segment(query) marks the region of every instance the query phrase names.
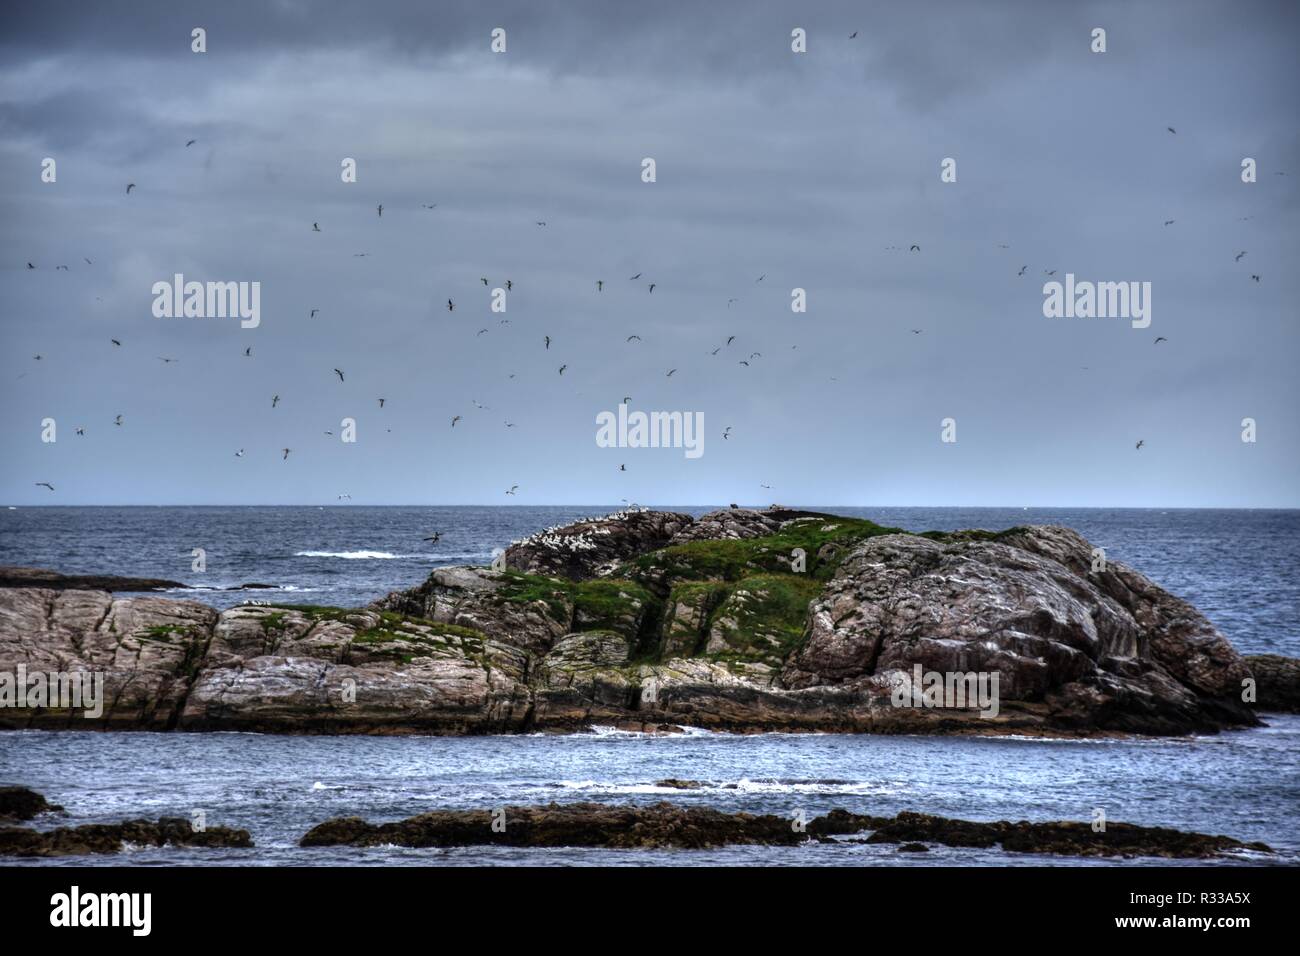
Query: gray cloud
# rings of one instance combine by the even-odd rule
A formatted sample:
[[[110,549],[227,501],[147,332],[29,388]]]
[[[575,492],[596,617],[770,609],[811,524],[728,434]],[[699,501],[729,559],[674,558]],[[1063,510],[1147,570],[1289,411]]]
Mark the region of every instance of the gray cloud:
[[[550,5],[81,4],[11,5],[0,14],[0,201],[4,323],[4,484],[13,503],[56,501],[33,482],[52,480],[60,502],[318,502],[497,502],[518,482],[521,502],[718,501],[975,504],[1294,505],[1297,464],[1296,194],[1295,11],[1289,4],[939,4],[866,11],[857,4],[591,4]],[[1041,313],[1044,272],[1153,282],[1156,318],[1145,332],[1113,320],[1046,320]],[[595,415],[630,393],[636,408],[705,411],[706,455],[595,447]],[[151,284],[173,275],[262,282],[263,326],[151,317]],[[502,326],[478,277],[514,285]],[[324,436],[348,415],[360,424],[355,447]],[[1246,187],[1235,172],[1242,155],[1260,159],[1260,182]],[[488,53],[488,30],[508,28],[509,54]],[[789,54],[789,29],[808,28],[810,53]],[[209,54],[188,52],[192,25],[209,29]],[[1086,51],[1092,26],[1108,28],[1110,52]],[[358,158],[359,183],[339,183],[341,157]],[[938,161],[957,157],[959,183],[939,183]],[[958,419],[958,444],[939,443],[939,419]],[[1237,440],[1244,416],[1261,423],[1256,446]],[[42,157],[58,158],[58,184],[38,181]],[[790,313],[790,289],[808,289],[809,313]],[[641,157],[657,158],[659,182],[639,182]],[[59,421],[58,444],[41,444],[39,422]]]

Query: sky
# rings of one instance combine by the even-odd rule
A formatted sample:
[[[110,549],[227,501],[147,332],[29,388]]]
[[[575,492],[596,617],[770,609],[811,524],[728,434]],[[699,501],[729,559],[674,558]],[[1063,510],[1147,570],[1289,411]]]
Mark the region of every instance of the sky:
[[[966,506],[1299,507],[1300,451],[1297,58],[1300,6],[1282,2],[675,2],[120,2],[0,6],[0,504],[583,504],[633,502]],[[630,410],[703,413],[704,451],[598,446],[596,417],[627,398]],[[1150,327],[1121,318],[1046,318],[1044,285],[1072,273],[1079,281],[1151,283]],[[154,284],[179,273],[189,281],[259,282],[261,320],[154,316]],[[505,312],[492,312],[492,291],[510,282]],[[1257,181],[1242,183],[1242,158],[1257,161]],[[191,51],[193,28],[206,30],[206,53]],[[806,53],[791,51],[793,29],[806,30]],[[342,182],[343,159],[356,160],[356,182]],[[805,290],[807,311],[791,311],[793,289]],[[1094,28],[1106,30],[1106,52],[1092,52]],[[956,182],[941,180],[943,160],[956,160]]]

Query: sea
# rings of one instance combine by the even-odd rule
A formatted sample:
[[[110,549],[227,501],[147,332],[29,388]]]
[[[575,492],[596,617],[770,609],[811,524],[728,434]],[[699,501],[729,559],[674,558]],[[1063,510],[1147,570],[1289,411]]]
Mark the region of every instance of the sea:
[[[809,818],[834,808],[883,815],[909,810],[975,820],[1111,820],[1219,834],[1271,844],[1275,854],[1247,852],[1217,861],[1219,865],[1300,864],[1300,717],[1277,714],[1255,729],[1176,739],[1077,740],[810,734],[727,735],[692,729],[681,735],[643,735],[600,726],[585,734],[471,737],[300,737],[238,733],[0,732],[0,783],[30,786],[65,808],[67,816],[38,821],[40,827],[203,813],[208,823],[249,829],[255,849],[133,848],[118,856],[29,861],[24,865],[704,865],[1142,865],[1153,860],[1107,861],[935,846],[923,854],[857,842],[704,850],[299,848],[301,834],[327,818],[354,814],[379,823],[430,810],[580,801],[641,804],[663,801]],[[0,563],[79,573],[165,578],[183,584],[171,596],[226,607],[248,600],[356,607],[424,580],[436,566],[489,563],[495,551],[535,531],[615,510],[607,507],[266,507],[43,507],[0,510]],[[998,529],[1029,523],[1067,525],[1199,608],[1243,652],[1300,656],[1300,511],[1260,510],[857,508],[806,505],[909,530]],[[658,786],[667,777],[700,782],[689,791]],[[657,506],[701,515],[713,506]],[[203,549],[206,571],[193,572],[194,549]],[[269,585],[275,590],[225,590],[250,583]]]

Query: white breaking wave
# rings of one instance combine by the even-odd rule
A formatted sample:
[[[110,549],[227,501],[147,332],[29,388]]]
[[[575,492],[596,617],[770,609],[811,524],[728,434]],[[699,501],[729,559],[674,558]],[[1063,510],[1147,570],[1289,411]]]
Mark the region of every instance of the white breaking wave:
[[[304,551],[296,552],[294,556],[305,557],[317,557],[359,560],[370,559],[382,560],[415,557],[415,555],[400,555],[382,551],[359,550],[359,551],[336,552],[328,551]]]

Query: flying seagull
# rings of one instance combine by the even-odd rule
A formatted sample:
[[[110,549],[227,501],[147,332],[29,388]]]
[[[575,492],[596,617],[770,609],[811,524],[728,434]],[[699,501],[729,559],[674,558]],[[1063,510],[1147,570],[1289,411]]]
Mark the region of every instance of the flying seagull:
[[[642,340],[640,336],[634,334],[627,337],[626,342],[630,342],[634,340],[638,341]]]
[[[191,139],[186,142],[185,147],[187,148],[195,144],[198,141],[195,139]]]
[[[1171,134],[1175,134],[1176,136],[1176,131],[1173,127],[1169,126],[1171,127],[1167,127],[1167,129]]]
[[[540,227],[545,227],[547,223],[544,221],[536,221],[536,225]]]
[[[319,232],[321,232],[318,223],[313,222],[312,231]]]
[[[78,424],[75,428],[76,434],[84,437],[85,433],[84,426]]]
[[[129,195],[132,189],[137,185],[133,183],[129,183],[126,188],[126,193]]]
[[[1175,223],[1175,220],[1172,219],[1164,221],[1164,226],[1167,226]]]
[[[561,376],[567,368],[567,364],[563,364],[559,369],[558,372]]]
[[[854,31],[848,38],[853,39],[857,38],[858,34],[859,31]]]
[[[511,488],[504,493],[510,495],[515,495],[516,491],[519,486],[516,484],[511,486]]]
[[[431,210],[437,207],[438,203],[429,204],[425,204],[421,203],[422,207],[423,208]]]
[[[1238,261],[1239,262],[1242,257],[1248,253],[1245,251],[1241,251],[1234,257],[1234,261]]]
[[[244,352],[245,357],[251,357],[251,346],[247,347],[246,346],[245,354]]]
[[[1158,336],[1155,340],[1153,344],[1158,344],[1161,342],[1168,341],[1166,337],[1162,336]]]
[[[377,399],[379,406],[381,409],[385,406],[386,399],[381,397]]]
[[[485,277],[481,277],[481,281],[486,288],[489,284],[489,279]]]
[[[378,217],[382,217],[383,206],[382,203],[378,204],[377,209]]]
[[[1258,283],[1261,281],[1261,277],[1258,275],[1252,274],[1251,277],[1252,280]]]
[[[121,342],[114,338],[109,339],[113,345],[119,347],[121,346]]]
[[[677,370],[678,369],[674,368],[672,369],[671,369],[667,372],[666,377],[671,377]]]
[[[732,430],[732,426],[727,426],[724,430],[723,436],[724,440],[728,440],[730,431]]]
[[[344,373],[338,368],[334,368],[333,370],[338,376],[341,382],[345,381],[344,377]]]
[[[177,359],[168,357],[159,356],[158,358],[166,364],[169,364],[178,361]]]
[[[635,276],[629,277],[629,281],[633,281],[639,279],[643,273],[639,272]]]
[[[123,415],[119,414],[115,416],[114,425],[121,426],[123,423]]]
[[[551,337],[548,335],[544,335],[545,348],[548,349],[551,342]]]
[[[728,338],[725,344],[729,346],[736,338],[735,334],[728,337]]]
[[[52,492],[55,490],[53,484],[46,482],[38,482],[34,485],[47,488]]]
[[[278,394],[273,396],[272,403],[272,408],[275,408],[280,400],[280,396]]]
[[[440,539],[441,535],[439,532],[435,532],[430,536],[422,538],[423,541],[427,541],[433,543],[437,543]]]
[[[451,427],[454,428],[457,422],[462,419],[462,416],[456,414],[451,420]]]
[[[1135,444],[1135,449],[1140,449],[1145,444],[1144,440],[1140,440]]]
[[[648,289],[649,287],[649,293],[651,293],[652,294],[654,289],[656,285],[655,283],[650,283]]]
[[[597,284],[596,282],[598,292],[603,291],[603,280],[597,280]]]
[[[913,252],[920,251],[920,246],[917,244],[912,244],[908,250]]]
[[[1017,274],[1019,276],[1023,276],[1025,272],[1027,269],[1027,265],[1024,265]]]
[[[281,461],[286,460],[292,449],[286,447],[282,449],[283,456]]]
[[[314,318],[317,313],[319,312],[319,308],[314,308],[310,310],[309,318]]]
[[[447,302],[448,311],[454,311],[454,304],[453,300],[449,298]]]
[[[234,457],[243,457],[245,453],[244,449],[241,448],[238,452],[235,453]]]

